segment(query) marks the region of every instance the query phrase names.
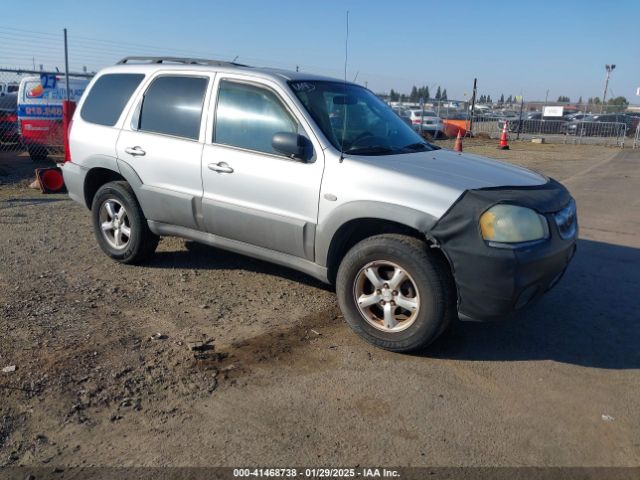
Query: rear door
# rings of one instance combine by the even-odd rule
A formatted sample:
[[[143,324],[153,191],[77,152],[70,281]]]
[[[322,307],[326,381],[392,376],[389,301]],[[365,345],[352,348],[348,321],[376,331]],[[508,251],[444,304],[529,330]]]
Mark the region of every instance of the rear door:
[[[214,76],[201,72],[166,71],[157,73],[149,82],[127,120],[117,142],[117,155],[119,160],[135,171],[142,183],[140,200],[148,220],[199,229],[194,208],[196,201],[202,194],[201,163],[203,129],[202,116],[208,98],[209,84]]]
[[[266,80],[248,79],[230,74],[216,79],[217,94],[215,120],[204,148],[202,165],[203,187],[203,217],[207,231],[225,238],[312,260],[321,180],[324,166],[324,156],[318,142],[300,115],[296,115],[296,106],[278,84]],[[296,132],[309,138],[314,146],[314,157],[306,162],[286,157],[275,151],[271,145],[272,137],[276,132]]]

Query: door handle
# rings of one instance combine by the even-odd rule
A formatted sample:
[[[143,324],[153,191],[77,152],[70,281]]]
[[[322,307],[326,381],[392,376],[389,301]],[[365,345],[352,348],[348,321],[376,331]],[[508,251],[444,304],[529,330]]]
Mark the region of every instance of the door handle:
[[[218,163],[214,163],[208,164],[208,168],[213,171],[220,173],[233,173],[234,170],[225,162],[220,162]]]
[[[136,146],[132,147],[128,147],[124,149],[125,153],[126,153],[132,156],[142,156],[146,155],[146,152],[139,146]]]

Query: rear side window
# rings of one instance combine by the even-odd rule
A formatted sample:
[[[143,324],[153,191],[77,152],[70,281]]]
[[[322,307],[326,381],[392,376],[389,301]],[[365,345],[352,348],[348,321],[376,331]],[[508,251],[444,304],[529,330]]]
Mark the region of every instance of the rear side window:
[[[83,120],[100,125],[111,126],[115,125],[131,95],[142,81],[145,76],[142,74],[105,74],[98,79],[90,90],[81,110],[81,116]]]
[[[155,79],[144,95],[139,117],[139,130],[176,136],[197,140],[199,135],[204,100],[208,79],[200,77],[174,76],[163,76]]]
[[[219,89],[214,142],[262,152],[281,155],[272,148],[272,140],[275,133],[282,132],[298,133],[298,125],[286,108],[275,94],[268,89],[246,84],[227,81],[221,81]]]

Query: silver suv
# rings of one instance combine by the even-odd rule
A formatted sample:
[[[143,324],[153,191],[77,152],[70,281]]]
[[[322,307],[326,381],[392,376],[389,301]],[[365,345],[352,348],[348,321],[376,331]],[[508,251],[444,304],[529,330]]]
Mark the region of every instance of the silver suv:
[[[296,269],[335,286],[340,307],[353,330],[373,344],[394,351],[415,351],[429,344],[462,314],[479,320],[501,317],[533,302],[560,279],[575,250],[577,227],[575,203],[563,185],[540,174],[482,157],[448,151],[427,143],[370,90],[349,82],[307,74],[195,59],[130,57],[96,75],[79,103],[70,132],[71,160],[62,167],[70,197],[90,209],[97,241],[107,256],[124,263],[140,263],[155,251],[160,235],[179,236]]]

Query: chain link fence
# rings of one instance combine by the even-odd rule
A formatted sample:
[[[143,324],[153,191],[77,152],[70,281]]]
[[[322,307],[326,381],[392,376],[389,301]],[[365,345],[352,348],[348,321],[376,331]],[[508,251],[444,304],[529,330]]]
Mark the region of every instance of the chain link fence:
[[[633,113],[620,112],[620,107],[610,109],[601,113],[583,105],[575,105],[556,116],[545,117],[541,111],[522,110],[518,111],[500,110],[470,114],[466,115],[471,130],[469,134],[475,136],[483,136],[491,138],[499,138],[506,127],[510,139],[530,140],[534,138],[541,138],[550,143],[581,144],[594,144],[624,147],[625,143],[631,141],[637,144],[635,140],[640,122],[640,115]]]
[[[56,72],[10,69],[0,69],[0,150],[22,152],[26,152],[34,160],[44,160],[50,155],[62,154],[64,139],[62,112],[62,103],[67,97],[67,83],[66,76]],[[79,100],[92,74],[69,74],[69,98],[73,101]]]
[[[640,140],[636,140],[640,118],[640,112],[629,112],[625,110],[626,106],[591,104],[548,105],[538,102],[518,104],[503,104],[481,105],[472,110],[468,103],[453,101],[429,101],[424,104],[425,111],[442,119],[443,129],[436,137],[456,137],[459,131],[463,136],[472,136],[499,139],[506,124],[510,140],[528,140],[540,138],[549,143],[580,144],[593,144],[623,147],[630,142],[640,148]],[[408,102],[390,102],[394,110],[402,117],[408,118],[410,112],[420,112],[420,104]],[[554,107],[556,116],[542,114],[550,112],[544,107]]]

